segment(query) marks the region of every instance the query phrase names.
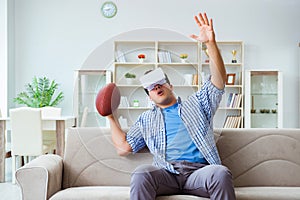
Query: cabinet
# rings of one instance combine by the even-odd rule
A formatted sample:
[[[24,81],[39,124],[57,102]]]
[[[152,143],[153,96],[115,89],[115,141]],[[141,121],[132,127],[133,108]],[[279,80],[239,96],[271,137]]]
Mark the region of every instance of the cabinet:
[[[119,87],[121,92],[121,103],[118,111],[119,117],[126,121],[124,126],[131,126],[140,114],[151,107],[151,103],[140,84],[137,78],[130,82],[125,79],[125,73],[134,73],[136,77],[140,77],[148,70],[161,67],[168,76],[174,88],[175,94],[185,100],[191,94],[199,89],[204,81],[209,75],[209,59],[205,53],[205,46],[200,43],[192,41],[114,41],[114,52],[115,56],[113,80]],[[226,85],[225,94],[215,117],[215,127],[223,127],[226,119],[232,116],[239,116],[240,120],[238,127],[243,127],[243,42],[218,42],[218,46],[224,59],[225,65],[228,73],[235,75],[231,77],[233,81]],[[235,106],[226,106],[230,93],[235,94],[241,94],[240,103]],[[141,61],[137,56],[142,54],[146,57]],[[181,58],[183,54],[187,55],[186,59]],[[236,50],[236,54],[232,55],[232,50]],[[232,62],[233,56],[236,61]]]
[[[246,94],[245,103],[245,114],[246,128],[282,128],[282,95],[282,72],[275,70],[247,70],[245,82],[246,80],[245,96]]]
[[[217,43],[224,62],[227,74],[227,81],[225,87],[225,94],[224,94],[218,110],[217,111],[214,118],[214,128],[243,128],[244,126],[244,75],[244,45],[242,41],[219,41]],[[201,63],[200,68],[201,76],[201,80],[205,80],[210,73],[209,69],[209,65],[212,60],[210,60],[206,53],[206,48],[203,43],[201,46]]]
[[[111,83],[112,75],[111,71],[105,70],[85,70],[81,69],[79,70],[75,70],[75,75],[74,98],[74,114],[77,119],[77,124],[80,126],[91,127],[108,126],[107,119],[99,114],[96,109],[95,104],[95,100],[98,93],[100,89],[108,83]]]

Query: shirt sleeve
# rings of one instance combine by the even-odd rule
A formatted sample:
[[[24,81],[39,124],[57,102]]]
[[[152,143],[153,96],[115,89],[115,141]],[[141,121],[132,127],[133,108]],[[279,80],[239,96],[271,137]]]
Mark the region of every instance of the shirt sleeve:
[[[222,95],[224,94],[224,89],[219,89],[211,82],[210,77],[204,84],[200,90],[196,94],[201,104],[205,111],[207,116],[209,119],[214,116],[215,113],[222,99]]]
[[[126,135],[126,139],[130,146],[131,146],[133,153],[135,153],[144,148],[146,144],[144,138],[142,136],[140,125],[140,119],[141,121],[140,117],[135,123],[136,124],[132,125]]]

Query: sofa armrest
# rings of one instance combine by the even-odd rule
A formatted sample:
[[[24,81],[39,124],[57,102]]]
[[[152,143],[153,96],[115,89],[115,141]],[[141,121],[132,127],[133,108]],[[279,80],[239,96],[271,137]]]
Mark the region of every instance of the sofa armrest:
[[[22,197],[23,200],[27,200],[34,199],[44,200],[49,199],[52,195],[61,190],[62,186],[63,164],[63,160],[60,156],[51,154],[42,155],[20,168],[16,172],[16,180],[21,189]]]

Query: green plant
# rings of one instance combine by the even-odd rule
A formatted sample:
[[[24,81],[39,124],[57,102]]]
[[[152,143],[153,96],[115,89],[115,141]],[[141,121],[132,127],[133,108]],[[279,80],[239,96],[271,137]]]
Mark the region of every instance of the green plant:
[[[188,54],[180,54],[180,58],[182,59],[186,59],[188,56]]]
[[[53,80],[51,81],[47,78],[46,77],[40,78],[34,77],[32,83],[28,83],[25,87],[26,91],[24,91],[18,94],[16,98],[12,99],[17,103],[22,105],[26,105],[29,107],[36,107],[36,108],[48,106],[57,106],[64,98],[63,92],[59,92],[56,97],[54,97],[55,93],[55,92],[58,88],[58,84]]]
[[[125,76],[125,78],[136,78],[136,75],[131,73],[126,73]]]

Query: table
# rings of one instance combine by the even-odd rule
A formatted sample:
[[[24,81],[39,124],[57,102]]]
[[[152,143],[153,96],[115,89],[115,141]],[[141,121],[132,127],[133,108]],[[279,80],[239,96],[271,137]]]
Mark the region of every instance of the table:
[[[76,118],[73,116],[60,116],[62,117],[52,118],[44,118],[42,119],[43,123],[43,130],[56,130],[56,154],[57,154],[63,157],[64,153],[65,139],[65,129],[69,127],[75,127],[76,125]],[[6,152],[5,145],[6,147],[5,140],[5,134],[6,130],[10,130],[10,118],[6,117],[7,118],[0,118],[0,182],[5,182],[5,156]]]

